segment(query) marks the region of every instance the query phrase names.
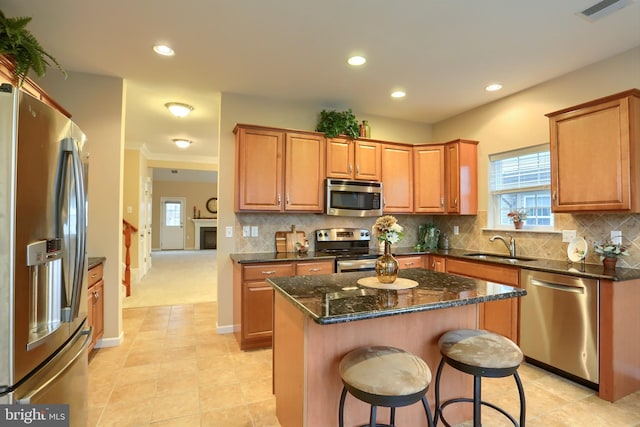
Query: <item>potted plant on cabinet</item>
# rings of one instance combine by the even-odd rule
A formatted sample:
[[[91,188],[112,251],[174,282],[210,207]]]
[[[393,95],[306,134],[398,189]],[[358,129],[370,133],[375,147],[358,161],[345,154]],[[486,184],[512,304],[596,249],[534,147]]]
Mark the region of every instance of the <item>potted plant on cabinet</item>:
[[[594,242],[594,249],[597,254],[599,254],[605,270],[610,271],[615,270],[618,258],[624,256],[629,256],[629,248],[621,243],[615,243],[609,239],[604,241],[600,241]]]
[[[45,74],[46,70],[52,63],[66,76],[66,72],[54,57],[45,51],[37,40],[26,27],[32,18],[30,17],[23,17],[7,18],[1,10],[0,13],[0,54],[4,55],[16,66],[12,71],[16,78],[18,86],[22,86],[26,77],[32,69],[40,78]]]
[[[320,114],[320,119],[316,127],[316,132],[324,132],[327,138],[333,138],[339,135],[343,134],[352,138],[357,138],[359,135],[359,124],[351,109],[340,112],[333,110],[322,110]]]
[[[521,229],[523,225],[523,223],[526,219],[527,217],[527,213],[526,209],[522,208],[518,208],[520,209],[514,209],[510,211],[507,215],[512,221],[514,225],[515,229]]]

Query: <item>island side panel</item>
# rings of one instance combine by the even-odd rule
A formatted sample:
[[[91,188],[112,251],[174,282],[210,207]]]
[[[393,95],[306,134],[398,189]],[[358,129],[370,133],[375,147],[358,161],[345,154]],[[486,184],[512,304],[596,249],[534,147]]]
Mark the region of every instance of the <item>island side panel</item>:
[[[305,397],[304,386],[304,347],[304,328],[306,316],[288,300],[278,292],[274,292],[274,318],[273,341],[273,387],[276,398],[276,415],[282,427],[295,426],[300,427],[304,425],[304,401]]]
[[[640,301],[640,280],[620,281],[601,280],[600,289],[600,342],[599,397],[608,401],[613,402],[627,395],[640,390],[640,341],[637,334],[640,329],[640,311],[637,306]]]

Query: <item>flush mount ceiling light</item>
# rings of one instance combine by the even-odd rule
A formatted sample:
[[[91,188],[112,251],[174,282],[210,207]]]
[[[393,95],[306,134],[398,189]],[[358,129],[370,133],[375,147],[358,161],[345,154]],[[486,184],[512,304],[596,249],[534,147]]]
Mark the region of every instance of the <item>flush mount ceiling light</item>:
[[[157,54],[165,56],[174,56],[175,54],[174,50],[168,46],[164,45],[154,45],[153,49]]]
[[[391,93],[391,97],[396,98],[402,98],[406,96],[406,94],[404,91],[400,90],[396,90]]]
[[[190,146],[192,142],[192,141],[184,139],[173,139],[173,141],[176,145],[178,147],[182,149],[184,149]]]
[[[485,87],[485,90],[491,92],[500,90],[502,87],[502,85],[498,83],[494,83]]]
[[[366,63],[366,58],[365,58],[362,56],[352,56],[347,60],[348,64],[352,65],[353,66],[358,66],[362,65]]]
[[[184,117],[188,115],[194,108],[192,106],[182,103],[173,102],[169,103],[166,103],[165,106],[174,116],[179,117]]]

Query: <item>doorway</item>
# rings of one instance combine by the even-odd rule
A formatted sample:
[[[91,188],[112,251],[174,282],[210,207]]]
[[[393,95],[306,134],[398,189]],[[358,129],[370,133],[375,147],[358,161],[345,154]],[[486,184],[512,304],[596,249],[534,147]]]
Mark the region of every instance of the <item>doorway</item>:
[[[184,224],[185,220],[185,209],[186,199],[183,197],[161,197],[161,207],[160,218],[161,222],[160,233],[160,244],[161,250],[184,250],[185,232]]]

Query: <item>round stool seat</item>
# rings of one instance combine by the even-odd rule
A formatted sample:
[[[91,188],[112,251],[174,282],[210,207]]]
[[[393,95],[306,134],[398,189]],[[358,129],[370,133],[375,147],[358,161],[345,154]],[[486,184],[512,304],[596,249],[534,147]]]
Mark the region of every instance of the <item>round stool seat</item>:
[[[406,351],[397,348],[385,346],[373,346],[356,349],[344,356],[339,366],[339,372],[344,384],[349,388],[358,390],[370,394],[381,396],[404,396],[419,393],[427,389],[431,381],[432,376],[428,365],[420,358]]]
[[[439,338],[439,346],[442,355],[450,361],[457,362],[472,367],[501,370],[511,370],[517,368],[523,361],[523,353],[517,345],[507,338],[500,335],[483,330],[465,329],[460,329],[447,332]]]

